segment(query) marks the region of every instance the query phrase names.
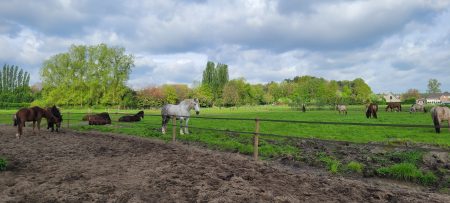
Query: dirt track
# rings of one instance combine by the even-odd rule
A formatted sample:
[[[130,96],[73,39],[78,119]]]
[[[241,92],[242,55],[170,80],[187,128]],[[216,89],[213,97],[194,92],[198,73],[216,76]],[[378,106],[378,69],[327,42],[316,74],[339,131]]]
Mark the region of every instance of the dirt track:
[[[244,156],[207,150],[180,144],[168,144],[154,140],[96,133],[65,132],[57,134],[43,130],[39,136],[32,136],[30,128],[25,128],[25,135],[21,140],[15,139],[15,129],[10,126],[0,126],[0,154],[10,162],[7,171],[0,172],[0,202],[80,202],[84,201],[95,202],[338,202],[450,202],[450,196],[424,192],[414,186],[397,185],[391,181],[370,180],[372,179],[355,180],[329,175],[309,169],[293,169],[272,163],[255,163]]]

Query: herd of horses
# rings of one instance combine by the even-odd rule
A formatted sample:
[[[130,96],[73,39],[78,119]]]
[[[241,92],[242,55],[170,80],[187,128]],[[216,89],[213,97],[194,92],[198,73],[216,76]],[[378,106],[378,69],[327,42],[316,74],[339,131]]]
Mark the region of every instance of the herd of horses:
[[[25,122],[33,122],[33,134],[35,134],[35,128],[37,122],[38,134],[40,130],[40,125],[42,118],[46,118],[48,124],[47,129],[51,129],[52,132],[55,131],[55,125],[57,133],[63,120],[62,116],[58,108],[55,106],[48,108],[41,108],[36,106],[29,108],[20,108],[13,117],[14,126],[17,126],[17,132],[16,137],[19,138],[23,135],[23,127],[25,127]],[[190,116],[190,112],[193,108],[198,116],[200,112],[199,99],[185,99],[177,105],[169,104],[164,105],[161,109],[162,125],[161,130],[164,135],[167,130],[167,124],[171,118],[175,117],[176,119],[180,121],[180,134],[189,134],[188,128],[188,124]],[[448,107],[436,106],[430,110],[436,133],[440,133],[441,123],[446,120],[448,123],[450,132],[450,110]],[[96,114],[87,114],[81,119],[88,122],[89,125],[102,125],[111,124],[111,118],[107,112]],[[137,122],[144,118],[144,111],[140,111],[136,114],[123,116],[118,119],[119,122]],[[366,106],[365,114],[367,118],[377,118],[378,104],[371,103]],[[390,110],[401,111],[401,104],[398,102],[392,102],[387,104],[386,111]],[[423,105],[415,104],[410,107],[410,113],[416,112],[420,111],[426,113],[427,111]],[[347,107],[344,105],[336,105],[336,110],[343,114],[347,115]],[[305,111],[305,106],[303,106],[302,111]]]

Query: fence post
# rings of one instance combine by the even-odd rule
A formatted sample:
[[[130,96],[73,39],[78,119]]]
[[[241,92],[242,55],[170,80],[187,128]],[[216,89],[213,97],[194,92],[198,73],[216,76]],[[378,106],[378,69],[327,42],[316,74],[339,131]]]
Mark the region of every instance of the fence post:
[[[259,133],[260,123],[259,118],[256,118],[255,121],[256,122],[255,125],[255,131],[253,139],[254,139],[253,156],[253,158],[256,162],[258,159],[258,153],[259,137]]]
[[[70,126],[69,122],[70,124],[70,112],[68,112],[67,124],[67,128],[71,127]]]
[[[172,116],[172,141],[175,142],[176,140],[176,116]]]

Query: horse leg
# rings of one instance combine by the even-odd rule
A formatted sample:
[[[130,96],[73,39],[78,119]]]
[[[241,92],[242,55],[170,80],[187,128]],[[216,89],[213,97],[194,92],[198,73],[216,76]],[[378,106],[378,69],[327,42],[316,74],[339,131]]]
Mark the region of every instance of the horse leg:
[[[33,135],[35,135],[35,127],[36,121],[33,121]]]
[[[181,116],[180,118],[180,135],[183,135],[184,134],[183,127],[183,120],[184,120]]]
[[[19,139],[22,134],[23,129],[23,125],[21,121],[19,124],[18,122],[18,131],[16,135],[16,138]]]
[[[40,124],[41,120],[38,120],[37,123],[38,135],[40,135]]]
[[[162,133],[165,134],[167,130],[167,125],[171,117],[169,116],[164,116],[162,119]]]
[[[187,118],[185,122],[185,129],[184,127],[185,134],[189,134],[188,127],[189,118]]]

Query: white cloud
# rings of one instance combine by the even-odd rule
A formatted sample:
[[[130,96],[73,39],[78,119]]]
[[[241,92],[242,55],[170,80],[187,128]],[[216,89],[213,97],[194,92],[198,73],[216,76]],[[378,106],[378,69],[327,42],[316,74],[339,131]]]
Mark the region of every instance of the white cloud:
[[[38,70],[41,63],[50,56],[68,50],[71,44],[92,44],[105,43],[126,48],[127,52],[136,56],[136,67],[128,83],[137,89],[151,84],[174,83],[188,83],[200,79],[207,60],[229,64],[231,78],[242,77],[253,83],[277,81],[305,74],[337,80],[349,80],[359,77],[363,78],[377,91],[388,91],[401,92],[413,87],[424,91],[428,78],[437,78],[442,84],[442,89],[450,90],[450,81],[446,78],[450,73],[450,23],[450,0],[374,0],[366,1],[324,0],[320,1],[248,0],[185,1],[169,0],[142,1],[138,0],[126,1],[60,1],[52,0],[33,2],[16,1],[0,2],[0,62],[20,65],[33,72],[32,81],[39,81]]]

